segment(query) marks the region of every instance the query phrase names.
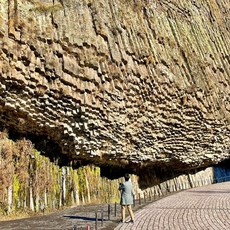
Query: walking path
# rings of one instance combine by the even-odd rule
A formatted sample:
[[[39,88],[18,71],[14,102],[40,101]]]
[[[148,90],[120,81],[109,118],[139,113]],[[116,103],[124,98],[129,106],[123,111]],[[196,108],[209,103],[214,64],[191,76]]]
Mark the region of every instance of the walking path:
[[[111,220],[109,221],[105,211],[103,227],[100,221],[101,216],[99,211],[99,214],[98,230],[126,230],[130,229],[135,230],[214,230],[230,230],[230,182],[225,182],[187,190],[173,194],[141,207],[135,207],[135,224],[130,223],[118,224],[119,216],[115,217],[113,209],[111,215]],[[73,230],[75,224],[78,230],[85,230],[87,225],[89,225],[91,230],[95,230],[95,212],[102,209],[106,210],[108,205],[88,205],[86,206],[79,206],[47,215],[24,219],[8,221],[0,221],[0,230],[24,230],[28,229],[39,230]],[[128,217],[126,221],[130,221]],[[120,209],[116,211],[119,213]]]
[[[130,229],[135,230],[197,230],[230,230],[230,182],[225,182],[187,190],[175,194],[154,202],[135,212],[135,224],[127,223],[121,224],[114,229],[116,230],[126,230]]]

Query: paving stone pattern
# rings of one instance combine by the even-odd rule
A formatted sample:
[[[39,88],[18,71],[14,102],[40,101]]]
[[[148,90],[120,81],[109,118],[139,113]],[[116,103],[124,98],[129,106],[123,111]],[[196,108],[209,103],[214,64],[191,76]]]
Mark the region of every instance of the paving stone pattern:
[[[130,229],[135,230],[187,230],[226,230],[230,229],[230,182],[225,182],[187,190],[173,194],[143,206],[136,205],[134,209],[135,213],[135,224],[130,223],[118,224],[120,208],[118,205],[117,216],[114,216],[114,207],[112,207],[111,220],[108,222],[108,217],[106,212],[104,214],[104,223],[102,227],[100,219],[101,218],[100,211],[103,207],[105,211],[108,205],[95,205],[79,206],[51,214],[38,217],[9,221],[0,222],[0,230],[25,230],[29,229],[38,230],[56,230],[60,229],[65,230],[72,230],[75,224],[78,230],[86,229],[86,225],[90,225],[90,230],[95,230],[95,211],[98,211],[98,230],[126,230]],[[127,222],[130,220],[127,217]]]
[[[219,184],[215,184],[193,189],[187,190],[164,198],[155,202],[154,202],[135,212],[135,224],[127,223],[121,224],[114,229],[117,230],[126,230],[130,229],[134,230],[137,229],[146,230],[150,229],[159,230],[225,230],[230,229],[230,182],[227,182]]]

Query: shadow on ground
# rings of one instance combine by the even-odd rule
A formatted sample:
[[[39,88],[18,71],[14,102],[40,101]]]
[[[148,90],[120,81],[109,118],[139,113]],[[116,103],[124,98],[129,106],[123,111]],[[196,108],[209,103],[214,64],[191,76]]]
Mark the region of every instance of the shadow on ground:
[[[64,216],[62,217],[73,219],[75,219],[87,221],[94,221],[95,223],[96,219],[97,218],[93,218],[82,216]],[[98,219],[98,221],[101,221],[101,219]]]

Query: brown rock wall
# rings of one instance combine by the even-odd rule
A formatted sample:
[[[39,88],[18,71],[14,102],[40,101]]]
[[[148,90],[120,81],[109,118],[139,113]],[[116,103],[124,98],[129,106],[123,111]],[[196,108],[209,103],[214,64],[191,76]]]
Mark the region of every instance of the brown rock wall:
[[[230,130],[229,77],[230,49],[229,45],[230,29],[229,6],[226,1],[205,0],[187,1],[179,0],[149,1],[93,0],[76,1],[26,0],[6,1],[0,0],[0,111],[1,126],[37,136],[43,135],[57,143],[70,160],[77,158],[91,159],[99,164],[136,165],[160,165],[180,169],[204,167],[229,157]]]

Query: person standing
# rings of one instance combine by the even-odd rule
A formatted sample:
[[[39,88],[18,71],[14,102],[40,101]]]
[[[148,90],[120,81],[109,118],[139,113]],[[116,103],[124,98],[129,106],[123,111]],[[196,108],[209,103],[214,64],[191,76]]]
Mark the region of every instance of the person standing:
[[[120,182],[119,189],[121,192],[120,202],[121,206],[121,214],[122,218],[120,222],[123,223],[125,222],[126,208],[127,208],[131,219],[130,223],[134,223],[134,215],[132,210],[133,198],[134,195],[132,186],[132,182],[131,182],[129,174],[125,174],[124,179],[125,177],[125,181],[123,184],[121,183]]]

